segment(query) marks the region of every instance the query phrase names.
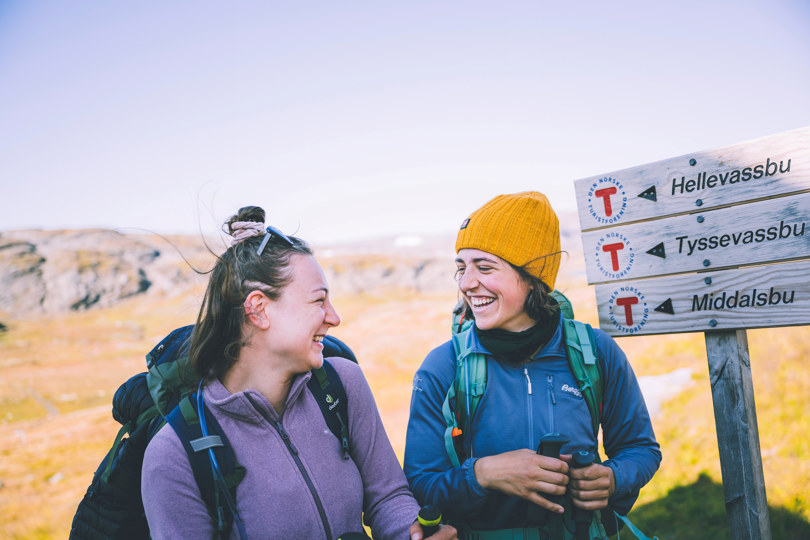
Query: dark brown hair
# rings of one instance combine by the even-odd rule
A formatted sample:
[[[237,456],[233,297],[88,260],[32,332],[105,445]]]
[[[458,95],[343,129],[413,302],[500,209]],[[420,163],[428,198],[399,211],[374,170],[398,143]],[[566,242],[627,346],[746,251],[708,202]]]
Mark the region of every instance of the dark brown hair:
[[[270,232],[270,237],[260,256],[257,251],[265,235],[253,236],[227,249],[217,260],[212,270],[191,340],[189,354],[191,362],[199,376],[209,380],[222,377],[235,363],[247,339],[242,334],[242,324],[245,318],[244,302],[251,291],[260,290],[272,300],[277,299],[292,277],[289,271],[290,259],[295,254],[312,255],[312,251],[304,241],[294,237],[288,237],[292,245]],[[250,206],[241,208],[223,224],[223,231],[230,235],[234,234],[233,223],[250,221],[264,224],[265,212],[261,207]]]

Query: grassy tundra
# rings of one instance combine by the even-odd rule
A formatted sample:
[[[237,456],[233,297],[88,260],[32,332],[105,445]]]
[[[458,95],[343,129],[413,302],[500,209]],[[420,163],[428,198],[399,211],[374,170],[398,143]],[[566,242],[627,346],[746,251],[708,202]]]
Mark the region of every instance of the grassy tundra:
[[[199,285],[170,298],[135,297],[109,308],[51,316],[4,320],[6,328],[0,332],[0,537],[9,539],[66,538],[77,505],[119,427],[109,414],[112,394],[129,376],[145,369],[144,354],[171,329],[194,321],[202,292]],[[665,456],[660,471],[642,493],[631,518],[646,532],[664,539],[728,538],[705,349],[702,333],[649,337],[619,339],[639,376],[663,375],[685,367],[691,371],[691,382],[662,405],[653,422]],[[774,538],[810,538],[810,415],[810,372],[805,364],[810,356],[810,330],[806,327],[748,331],[767,494]],[[412,375],[428,350],[447,339],[450,311],[457,298],[452,286],[442,291],[389,290],[385,294],[335,293],[334,303],[344,322],[334,333],[354,349],[370,382],[395,449],[402,457]],[[596,314],[592,290],[576,279],[565,282],[565,268],[560,286],[572,300],[580,319],[595,324]],[[324,267],[344,263],[325,259]],[[396,338],[403,328],[409,339]]]

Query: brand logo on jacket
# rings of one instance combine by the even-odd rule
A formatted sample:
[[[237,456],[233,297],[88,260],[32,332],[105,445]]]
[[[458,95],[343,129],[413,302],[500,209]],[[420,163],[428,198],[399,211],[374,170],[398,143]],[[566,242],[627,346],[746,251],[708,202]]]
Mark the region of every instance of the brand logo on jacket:
[[[579,398],[583,397],[582,396],[581,392],[578,388],[572,387],[568,384],[564,384],[561,389],[562,391],[573,395]]]

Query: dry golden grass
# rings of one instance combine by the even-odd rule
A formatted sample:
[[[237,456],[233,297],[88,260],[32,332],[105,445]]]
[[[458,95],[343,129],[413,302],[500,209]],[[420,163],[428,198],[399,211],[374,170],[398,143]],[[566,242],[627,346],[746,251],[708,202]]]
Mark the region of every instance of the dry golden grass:
[[[12,322],[0,341],[0,538],[66,538],[77,505],[119,427],[110,417],[110,402],[116,387],[130,376],[145,369],[144,354],[171,329],[194,321],[201,296],[200,289],[171,299],[133,300],[112,309]],[[398,456],[402,456],[413,374],[428,351],[448,338],[451,309],[457,299],[454,291],[429,295],[393,290],[385,296],[338,296],[333,300],[344,323],[332,333],[347,342],[356,352],[373,390],[385,424]],[[810,329],[802,328],[748,331],[768,500],[810,520],[806,487],[810,482],[809,420],[805,413],[810,407],[810,373],[802,361],[810,356]],[[673,487],[690,484],[704,471],[719,483],[721,478],[705,348],[701,334],[620,339],[638,375],[659,375],[686,366],[693,370],[693,385],[666,404],[653,422],[665,457],[660,471],[642,494],[640,504],[664,497]],[[595,324],[596,313],[592,290],[576,279],[557,283],[572,300],[579,318]]]
[[[145,370],[144,355],[169,329],[195,321],[199,291],[193,295],[155,302],[132,300],[116,308],[47,318],[38,318],[10,323],[8,331],[0,335],[0,504],[0,538],[66,538],[75,509],[120,426],[110,417],[112,395],[121,383],[137,372]]]

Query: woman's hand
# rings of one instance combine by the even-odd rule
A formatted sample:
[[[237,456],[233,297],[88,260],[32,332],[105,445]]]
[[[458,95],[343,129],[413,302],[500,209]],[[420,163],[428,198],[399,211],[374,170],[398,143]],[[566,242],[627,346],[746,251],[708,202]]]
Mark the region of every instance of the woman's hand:
[[[521,449],[496,455],[479,458],[475,463],[474,471],[479,484],[486,489],[496,490],[523,498],[551,512],[562,513],[564,507],[550,501],[541,495],[564,495],[569,481],[568,474],[569,468],[567,463],[559,459],[539,455],[530,449]]]
[[[615,490],[615,482],[613,470],[609,467],[594,463],[586,467],[580,468],[571,468],[569,472],[570,482],[568,488],[568,492],[572,499],[574,505],[585,510],[596,510],[608,507],[608,500]],[[571,460],[571,455],[562,455],[561,458],[567,462]]]
[[[422,528],[418,521],[412,524],[410,528],[410,540],[426,540],[430,539],[435,540],[457,540],[457,530],[453,527],[449,525],[440,525],[438,531],[429,537],[424,538]]]

